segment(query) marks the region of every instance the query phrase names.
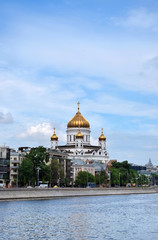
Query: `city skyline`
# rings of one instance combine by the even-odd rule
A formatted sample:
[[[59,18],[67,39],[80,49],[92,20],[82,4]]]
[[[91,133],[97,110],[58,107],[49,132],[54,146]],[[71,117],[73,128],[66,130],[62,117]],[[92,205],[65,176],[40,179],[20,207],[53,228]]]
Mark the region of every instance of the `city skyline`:
[[[0,4],[0,32],[1,36],[0,45],[0,82],[1,86],[0,105],[0,145],[5,144],[12,148],[23,146],[35,147],[41,145],[50,147],[50,138],[55,126],[60,145],[66,143],[66,128],[68,121],[77,113],[77,102],[80,101],[80,110],[83,116],[89,121],[91,128],[91,144],[97,144],[102,128],[107,139],[107,150],[111,159],[124,160],[138,164],[146,164],[150,157],[154,165],[158,165],[158,81],[157,77],[158,65],[158,5],[157,1],[137,0],[132,1],[120,0],[105,1],[101,0],[83,1],[62,0],[54,1],[28,1],[9,0]]]

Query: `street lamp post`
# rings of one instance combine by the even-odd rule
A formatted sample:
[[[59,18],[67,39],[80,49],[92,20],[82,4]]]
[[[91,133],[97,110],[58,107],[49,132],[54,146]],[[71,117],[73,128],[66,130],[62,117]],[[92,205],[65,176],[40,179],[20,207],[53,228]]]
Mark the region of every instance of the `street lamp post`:
[[[18,166],[17,169],[17,179],[16,186],[18,189]]]
[[[37,186],[39,186],[39,173],[40,167],[38,167],[36,168],[37,172]]]
[[[119,188],[120,186],[120,171],[119,173]]]
[[[87,170],[87,188],[88,186],[88,168]]]
[[[111,171],[109,171],[109,187],[111,187]]]

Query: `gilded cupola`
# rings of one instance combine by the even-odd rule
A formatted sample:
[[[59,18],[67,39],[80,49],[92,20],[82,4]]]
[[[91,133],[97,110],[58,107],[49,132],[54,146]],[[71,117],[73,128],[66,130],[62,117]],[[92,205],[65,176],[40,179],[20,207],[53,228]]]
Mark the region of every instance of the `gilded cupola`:
[[[58,141],[58,138],[55,132],[55,128],[54,127],[54,132],[52,136],[51,137],[52,142],[53,140]]]
[[[78,101],[78,111],[74,117],[68,122],[67,127],[68,128],[90,128],[90,124],[89,123],[82,115],[79,110],[80,109],[79,106],[80,103]]]
[[[83,134],[79,131],[76,135],[76,139],[80,139],[83,138]]]
[[[106,138],[103,133],[103,127],[102,130],[101,134],[99,138],[99,141],[105,141],[106,139]]]

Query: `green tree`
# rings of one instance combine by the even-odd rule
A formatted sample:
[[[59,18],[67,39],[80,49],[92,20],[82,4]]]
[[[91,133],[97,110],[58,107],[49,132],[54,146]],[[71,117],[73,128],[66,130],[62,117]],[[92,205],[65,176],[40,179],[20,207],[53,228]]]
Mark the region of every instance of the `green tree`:
[[[130,169],[129,172],[129,181],[128,182],[132,183],[130,184],[135,184],[136,185],[137,178],[138,176],[137,172],[133,169]]]
[[[32,161],[33,165],[33,170],[35,175],[36,174],[36,170],[38,166],[39,167],[41,168],[43,164],[44,166],[49,160],[49,155],[46,151],[46,150],[47,149],[42,146],[38,146],[40,147],[32,148],[31,149],[31,150],[29,154],[26,156]]]
[[[137,176],[137,172],[135,170],[131,169],[131,165],[127,162],[129,161],[124,161],[122,162],[113,162],[110,170],[111,174],[111,186],[119,185],[122,186],[126,186],[127,183],[135,183]]]
[[[115,168],[111,168],[110,170],[111,174],[110,185],[112,186],[119,185],[119,169]]]
[[[57,185],[63,185],[64,183],[64,170],[61,164],[57,159],[53,159],[51,160],[50,169],[50,180],[51,184],[55,185],[59,184]]]
[[[50,181],[50,177],[51,171],[50,166],[45,164],[41,164],[41,167],[39,173],[39,179],[41,179],[43,183],[48,182]]]
[[[46,164],[49,160],[49,155],[46,151],[46,148],[39,146],[40,147],[33,148],[31,149],[29,154],[27,154],[18,170],[19,174],[19,178],[21,185],[30,184],[35,184],[36,181],[37,183],[37,167],[41,168],[40,169],[39,174],[40,180],[48,181],[50,178],[50,171],[48,166],[46,166]]]
[[[129,172],[130,167],[131,165],[127,162],[129,161],[124,161],[122,162],[113,162],[112,165],[113,168],[117,168],[118,169],[123,168],[127,170]]]
[[[27,183],[27,185],[34,184],[36,178],[34,178],[33,169],[33,165],[32,161],[28,158],[27,157],[25,158],[24,159],[18,170],[18,176],[20,185],[25,186]]]
[[[106,182],[108,178],[108,176],[104,170],[101,170],[101,172],[96,174],[95,179],[95,183],[98,185],[102,184],[106,184]]]
[[[138,186],[146,185],[149,184],[149,179],[146,175],[142,174],[143,175],[139,175],[137,180]]]
[[[82,187],[86,187],[89,181],[90,182],[95,182],[95,178],[91,173],[84,171],[80,171],[78,174],[75,184],[78,186]]]

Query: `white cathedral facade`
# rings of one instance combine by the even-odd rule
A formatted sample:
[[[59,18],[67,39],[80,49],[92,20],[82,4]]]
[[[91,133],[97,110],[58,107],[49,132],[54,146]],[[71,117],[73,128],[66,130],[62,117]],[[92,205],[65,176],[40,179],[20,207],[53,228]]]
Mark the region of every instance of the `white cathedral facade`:
[[[109,160],[109,156],[106,149],[106,138],[103,133],[103,129],[101,134],[98,139],[98,144],[97,146],[93,145],[91,145],[90,140],[90,132],[91,134],[90,126],[89,122],[83,117],[79,110],[80,110],[79,105],[81,103],[78,103],[78,110],[74,117],[68,122],[67,127],[66,134],[67,132],[67,144],[65,145],[58,145],[58,138],[55,132],[55,128],[53,134],[51,138],[51,149],[54,150],[59,150],[68,154],[70,159],[74,160],[78,159],[85,162],[94,162],[107,163]]]

